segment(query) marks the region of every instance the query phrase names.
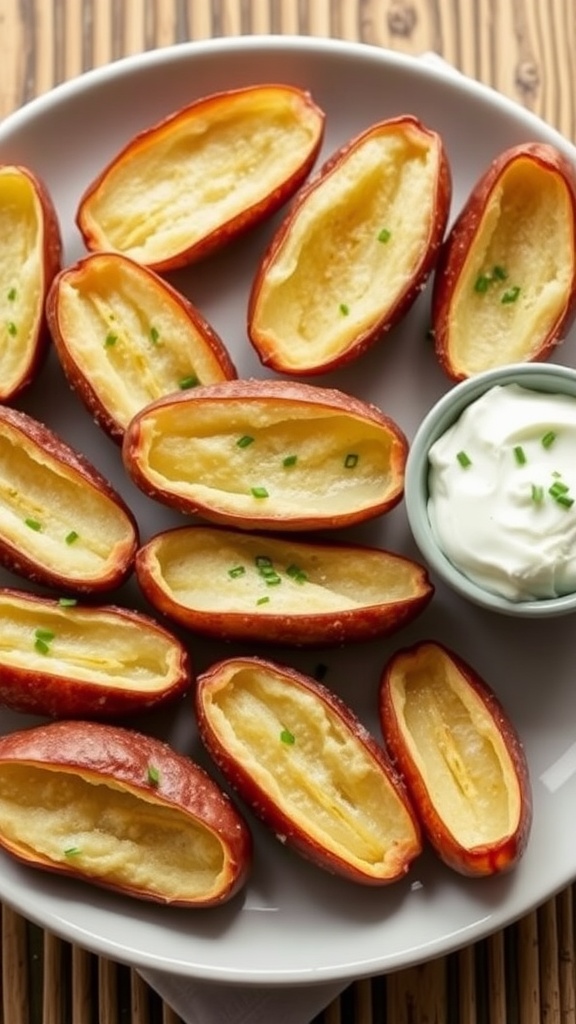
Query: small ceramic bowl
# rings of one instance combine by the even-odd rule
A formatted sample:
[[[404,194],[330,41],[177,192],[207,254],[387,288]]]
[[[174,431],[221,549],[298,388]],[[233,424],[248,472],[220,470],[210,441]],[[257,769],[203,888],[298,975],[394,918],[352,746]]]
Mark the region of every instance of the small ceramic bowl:
[[[532,618],[555,617],[576,611],[576,591],[563,596],[516,601],[490,591],[468,577],[453,564],[439,546],[433,532],[427,510],[429,470],[428,454],[432,445],[459,417],[466,407],[494,386],[514,383],[528,389],[576,397],[576,369],[550,363],[536,363],[532,362],[508,365],[480,373],[454,386],[437,401],[422,421],[412,442],[406,466],[405,499],[408,520],[415,541],[430,569],[456,593],[479,606],[510,616]]]

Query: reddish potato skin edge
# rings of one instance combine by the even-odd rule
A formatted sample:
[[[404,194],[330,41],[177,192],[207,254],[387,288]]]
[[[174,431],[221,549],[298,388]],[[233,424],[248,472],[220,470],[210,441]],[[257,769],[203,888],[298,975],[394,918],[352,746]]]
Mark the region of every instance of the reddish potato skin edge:
[[[345,144],[332,154],[310,181],[299,191],[288,212],[272,238],[256,272],[248,300],[247,319],[247,331],[249,339],[263,365],[276,371],[303,376],[312,376],[343,367],[356,360],[377,343],[396,326],[407,313],[422,291],[437,261],[447,226],[452,194],[452,173],[442,139],[436,132],[427,128],[413,115],[404,115],[373,126]],[[353,150],[360,147],[370,136],[395,125],[400,131],[406,125],[431,138],[438,147],[440,158],[433,217],[426,247],[411,279],[396,299],[366,331],[358,336],[348,349],[315,366],[287,370],[281,358],[277,359],[260,341],[254,322],[254,316],[262,281],[292,227],[295,218],[312,193],[332,174]]]
[[[432,324],[436,357],[440,366],[449,379],[455,382],[465,379],[467,375],[453,367],[450,355],[450,318],[451,300],[471,246],[474,241],[490,195],[497,186],[500,179],[514,161],[524,158],[531,159],[549,171],[557,174],[563,181],[569,193],[573,216],[573,244],[576,249],[576,173],[567,159],[553,147],[544,143],[534,142],[521,144],[505,151],[496,157],[474,186],[441,247],[436,266],[432,290]],[[547,359],[570,327],[576,315],[576,278],[575,274],[569,299],[563,312],[542,344],[540,350],[532,355],[528,361],[539,362]]]
[[[397,481],[396,487],[378,504],[360,514],[354,512],[335,515],[331,517],[318,515],[289,520],[279,515],[259,516],[257,528],[282,530],[326,528],[347,526],[389,511],[402,501],[404,490],[404,472],[408,449],[408,440],[397,423],[374,405],[333,388],[321,388],[303,382],[247,378],[228,381],[196,388],[192,391],[166,396],[151,403],[133,417],[124,435],[122,454],[125,469],[138,488],[147,496],[187,514],[200,514],[214,523],[241,528],[252,528],[252,522],[245,524],[246,517],[227,514],[220,515],[218,510],[192,502],[183,496],[169,493],[150,482],[139,460],[140,439],[143,422],[158,409],[178,404],[217,400],[223,404],[265,399],[279,403],[302,403],[355,415],[360,419],[385,428],[394,439],[395,449],[390,472]]]
[[[7,569],[36,583],[92,594],[111,589],[125,581],[132,571],[134,558],[139,544],[139,529],[134,515],[124,500],[107,479],[81,452],[75,449],[53,432],[48,426],[22,411],[5,406],[0,406],[0,431],[5,425],[9,430],[22,435],[51,458],[68,468],[73,476],[82,480],[86,485],[102,494],[112,502],[124,516],[130,525],[133,533],[133,542],[123,564],[110,568],[108,574],[85,584],[79,580],[72,581],[64,574],[60,574],[30,559],[7,541],[0,538],[0,563]]]
[[[19,852],[0,836],[0,845],[24,864],[87,881],[95,885],[132,896],[175,906],[192,907],[209,906],[227,901],[244,885],[251,867],[252,839],[248,826],[227,795],[201,766],[175,751],[165,742],[137,731],[117,726],[78,720],[54,722],[19,731],[0,737],[0,772],[3,763],[15,762],[88,776],[106,783],[106,779],[135,795],[157,804],[174,808],[203,823],[220,837],[229,854],[229,876],[221,891],[209,900],[175,901],[114,885],[82,873],[77,863],[72,867],[62,866]],[[158,783],[153,785],[147,781],[150,764],[158,770]]]
[[[526,756],[517,731],[495,693],[469,664],[441,643],[422,641],[393,654],[382,673],[379,691],[379,714],[386,747],[409,792],[427,838],[441,860],[452,869],[465,876],[476,877],[488,876],[512,870],[523,854],[527,845],[532,822],[532,793]],[[431,643],[453,663],[463,680],[481,699],[493,719],[504,740],[516,773],[521,802],[520,816],[516,830],[497,843],[464,848],[456,841],[435,809],[426,785],[403,740],[402,729],[390,692],[390,681],[397,661],[405,655],[414,653]]]
[[[20,379],[16,385],[9,390],[3,390],[0,384],[0,402],[11,402],[28,388],[39,372],[48,353],[50,337],[45,312],[45,298],[53,279],[61,268],[63,248],[59,218],[50,193],[45,183],[30,168],[17,164],[0,164],[0,169],[9,168],[26,177],[34,190],[43,215],[42,234],[42,251],[43,285],[41,290],[42,300],[42,310],[37,324],[35,345],[27,366],[23,367]]]
[[[118,444],[122,443],[125,428],[109,412],[94,389],[90,380],[83,372],[70,352],[65,335],[60,325],[59,310],[59,294],[63,281],[77,279],[90,265],[92,261],[110,260],[132,266],[135,272],[149,279],[151,287],[158,287],[170,297],[188,317],[215,357],[227,378],[232,379],[237,378],[237,370],[223,341],[194,304],[166,280],[149,268],[137,263],[121,253],[113,252],[94,252],[80,259],[73,265],[65,268],[56,275],[48,292],[46,303],[46,317],[59,361],[69,383],[79,396],[97,424]]]
[[[239,612],[205,612],[188,608],[176,601],[156,581],[149,570],[157,537],[153,537],[137,551],[135,562],[135,574],[142,593],[154,608],[172,621],[191,630],[223,641],[242,640],[264,641],[271,644],[325,647],[342,645],[388,635],[399,630],[419,615],[432,599],[435,590],[425,567],[413,562],[415,589],[410,597],[385,604],[367,606],[356,610],[343,610],[336,615],[332,612],[312,614],[304,610],[300,613],[258,616],[253,611]],[[358,544],[328,543],[314,541],[314,547],[347,549],[361,557],[364,547]],[[283,539],[276,533],[275,538]],[[262,535],[263,544],[266,538]]]
[[[215,663],[198,676],[194,694],[195,714],[200,737],[209,754],[231,787],[281,842],[318,867],[348,880],[365,886],[381,887],[405,877],[414,859],[421,853],[421,830],[404,783],[386,754],[347,705],[336,694],[321,683],[303,675],[289,667],[271,663],[258,657],[249,656],[229,659]],[[222,745],[216,732],[211,725],[204,698],[212,686],[218,688],[219,673],[230,664],[246,667],[270,667],[294,685],[305,689],[324,702],[366,749],[381,769],[387,780],[402,802],[411,820],[414,833],[414,846],[409,860],[404,861],[393,876],[377,879],[336,855],[311,837],[304,834],[296,822],[272,801],[270,794],[261,788],[251,775]]]
[[[114,605],[86,606],[83,611],[93,611],[96,616],[102,612],[119,620],[129,621],[156,635],[170,638],[179,656],[177,669],[165,688],[154,692],[106,688],[101,684],[82,679],[66,678],[50,671],[50,662],[47,657],[45,670],[20,668],[0,663],[0,705],[17,712],[45,716],[49,718],[79,718],[102,719],[149,711],[175,701],[188,690],[193,680],[193,672],[190,655],[182,643],[147,614]],[[58,600],[2,586],[0,593],[3,597],[12,597],[20,604],[24,602],[40,610],[58,606]]]
[[[319,153],[324,135],[325,114],[313,101],[310,93],[297,87],[269,84],[263,88],[290,91],[301,99],[302,105],[314,111],[318,121],[318,136],[307,157],[293,173],[271,192],[190,246],[171,256],[148,263],[149,268],[162,273],[190,265],[203,259],[228,245],[275,212],[296,193],[311,171]],[[178,110],[140,132],[115,156],[89,186],[81,196],[76,215],[76,223],[88,250],[99,251],[100,245],[85,223],[84,211],[93,196],[103,185],[110,171],[153,133],[164,134],[175,121],[184,119],[192,114],[208,113],[211,105],[221,103],[237,93],[252,91],[260,87],[250,86],[245,88],[226,90],[203,98]]]

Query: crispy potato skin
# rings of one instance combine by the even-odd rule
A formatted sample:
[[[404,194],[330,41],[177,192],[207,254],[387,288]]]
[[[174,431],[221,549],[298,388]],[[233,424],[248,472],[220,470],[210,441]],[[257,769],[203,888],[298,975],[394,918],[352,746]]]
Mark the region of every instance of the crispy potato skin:
[[[114,605],[63,605],[60,600],[10,588],[0,588],[0,636],[5,653],[0,666],[0,705],[18,712],[54,718],[75,718],[106,719],[151,711],[176,700],[187,691],[192,682],[193,672],[190,655],[181,641],[147,614]],[[124,685],[115,660],[107,682],[102,679],[103,672],[83,672],[74,676],[74,657],[82,665],[105,664],[108,649],[102,639],[113,648],[116,635],[123,636],[126,628],[130,629],[130,638],[136,647],[133,658],[136,662],[142,643],[164,649],[165,665],[163,683],[150,690],[135,672],[130,689]],[[66,640],[59,644],[59,631],[74,635],[76,645],[71,658],[66,656]],[[17,623],[21,620],[17,648],[8,622]],[[90,636],[91,625],[97,631],[93,640]],[[42,643],[43,634],[49,639]]]
[[[60,271],[53,280],[46,301],[46,317],[59,360],[68,380],[95,420],[114,441],[121,444],[127,422],[116,414],[102,387],[98,388],[92,375],[84,369],[76,349],[76,339],[70,337],[62,316],[62,291],[69,286],[79,292],[93,279],[98,290],[98,279],[106,268],[113,274],[116,289],[118,279],[128,275],[151,295],[157,294],[160,303],[173,308],[175,319],[181,321],[181,331],[187,328],[190,335],[190,347],[203,346],[220,372],[219,379],[234,379],[238,374],[229,353],[221,338],[195,305],[167,281],[148,268],[138,264],[119,252],[91,253]],[[84,355],[91,345],[105,348],[105,338],[91,338],[84,335],[81,340],[81,350]],[[132,339],[134,360],[143,358],[136,341],[126,333],[123,343],[129,346]],[[175,382],[173,390],[179,385]]]
[[[21,165],[0,164],[0,207],[6,202],[8,207],[15,207],[18,218],[18,204],[10,195],[5,197],[6,184],[11,179],[20,179],[22,185],[32,195],[35,212],[35,229],[34,240],[36,246],[38,297],[27,339],[22,339],[18,312],[26,302],[26,282],[20,280],[19,267],[10,256],[18,225],[14,225],[14,230],[10,237],[3,238],[1,242],[10,274],[15,276],[6,279],[6,294],[14,294],[7,311],[16,328],[16,334],[10,338],[11,351],[18,345],[22,349],[17,370],[6,375],[4,369],[0,375],[0,401],[9,403],[27,389],[36,376],[47,354],[49,337],[45,313],[45,299],[52,281],[60,269],[62,258],[62,240],[58,215],[51,196],[43,180],[28,167]],[[19,263],[23,262],[23,252],[19,251]],[[33,254],[26,251],[25,256],[29,259]]]
[[[410,114],[373,125],[338,149],[300,191],[274,235],[255,274],[249,298],[247,315],[248,335],[263,364],[281,373],[309,376],[340,368],[356,360],[392,329],[408,311],[423,289],[436,262],[447,224],[452,194],[452,173],[441,137]],[[316,355],[313,340],[304,359],[295,359],[289,338],[274,338],[274,332],[266,326],[261,308],[263,292],[269,277],[274,277],[295,227],[320,192],[332,188],[334,179],[354,155],[380,137],[417,138],[437,153],[438,167],[430,210],[420,211],[427,224],[427,234],[409,274],[393,292],[385,298],[386,280],[381,281],[382,303],[377,312],[331,355]],[[342,281],[338,280],[339,296],[347,296],[354,268],[352,260]],[[322,295],[323,301],[329,301],[326,281],[320,277],[314,293]],[[304,320],[310,312],[304,306],[299,314]],[[339,272],[331,270],[327,277],[328,281]],[[359,214],[355,211],[350,211],[350,221]]]
[[[350,544],[304,541],[298,543],[286,536],[257,534],[193,525],[163,532],[153,537],[138,550],[135,562],[136,576],[142,591],[153,607],[181,626],[220,640],[251,640],[275,644],[302,646],[331,646],[360,641],[396,632],[420,614],[432,599],[434,588],[424,567],[404,557],[387,551]],[[331,558],[346,559],[347,578],[353,577],[356,568],[367,557],[373,575],[397,571],[404,574],[404,591],[401,595],[391,589],[387,600],[381,593],[379,602],[363,593],[362,577],[358,582],[354,607],[318,611],[316,592],[311,599],[307,594],[307,583],[317,588],[315,568],[319,579]],[[170,582],[171,569],[181,572],[184,559],[189,577],[195,575],[195,552],[208,546],[213,550],[224,550],[227,561],[219,566],[220,572],[212,581],[217,599],[210,608],[179,597]],[[277,613],[273,610],[278,587],[267,586],[265,578],[259,579],[254,554],[254,543],[278,568],[274,581],[283,579],[284,588],[291,587],[292,604]],[[233,592],[228,609],[226,588],[234,587],[234,567],[239,566],[259,582],[266,603],[259,604],[251,589],[246,596],[244,610],[238,609],[237,596]],[[303,575],[307,582],[293,582],[298,568]],[[190,553],[188,560],[185,553],[188,540]]]
[[[140,132],[124,147],[87,188],[80,200],[76,217],[76,221],[87,248],[92,251],[112,248],[92,214],[93,205],[111,186],[114,174],[118,167],[147,151],[153,154],[156,146],[161,144],[188,121],[190,125],[217,122],[221,111],[237,102],[243,96],[253,96],[256,103],[266,91],[288,99],[307,121],[315,123],[314,136],[297,166],[270,190],[264,191],[246,207],[230,215],[219,224],[192,241],[149,261],[141,260],[153,269],[163,273],[193,263],[224,247],[272,214],[294,194],[305,180],[314,165],[323,140],[325,115],[305,90],[285,85],[272,84],[224,91],[203,98],[175,112],[156,124]],[[154,166],[152,173],[158,173]]]
[[[570,327],[576,314],[576,173],[567,159],[553,146],[538,142],[530,142],[509,148],[497,156],[475,184],[442,245],[434,275],[431,312],[436,357],[445,374],[453,381],[463,380],[479,370],[488,369],[502,361],[542,361],[548,358]],[[499,361],[497,350],[493,351],[489,362],[472,370],[455,351],[458,329],[454,316],[454,301],[466,264],[472,259],[486,212],[493,198],[503,186],[507,175],[524,161],[531,163],[543,173],[557,179],[565,191],[570,213],[571,251],[565,255],[573,265],[570,284],[567,290],[563,307],[544,335],[535,330],[533,338],[527,331],[531,349],[504,356]],[[539,240],[534,238],[534,261],[538,271]],[[547,268],[543,267],[538,284],[544,279]]]
[[[111,802],[116,789],[143,799],[143,808],[158,806],[173,808],[183,816],[199,822],[219,838],[225,854],[226,872],[218,891],[191,901],[170,900],[162,890],[162,878],[153,890],[122,887],[83,871],[80,858],[70,858],[64,863],[51,860],[35,850],[11,841],[0,831],[0,843],[8,852],[27,865],[85,880],[136,898],[191,908],[219,904],[231,898],[245,883],[251,865],[252,839],[247,825],[228,797],[201,766],[175,751],[166,743],[143,733],[113,725],[80,720],[52,722],[0,737],[0,778],[5,765],[31,766],[82,777],[97,785],[111,786]],[[155,779],[150,781],[150,767],[156,770]]]
[[[201,738],[211,756],[233,788],[280,840],[320,868],[357,883],[370,886],[386,885],[405,876],[412,862],[421,852],[420,828],[402,781],[384,752],[346,704],[324,685],[290,668],[255,657],[239,657],[216,663],[198,677],[194,695],[196,715]],[[298,806],[290,806],[289,795],[282,794],[281,800],[275,796],[276,785],[267,786],[257,779],[249,765],[243,763],[238,752],[228,747],[211,708],[212,698],[241,672],[253,670],[266,671],[287,688],[287,700],[291,688],[300,689],[321,707],[362,746],[367,761],[376,767],[395,803],[396,813],[403,819],[401,840],[390,839],[389,855],[385,868],[370,870],[371,866],[358,861],[341,846],[338,853],[316,836],[306,833],[298,819]],[[318,750],[318,759],[323,759],[323,750]]]
[[[461,874],[469,876],[488,876],[509,871],[517,864],[527,845],[532,821],[532,796],[527,759],[517,731],[495,693],[469,664],[442,644],[432,641],[423,641],[410,647],[397,651],[386,665],[381,679],[379,697],[379,712],[385,744],[406,784],[426,836],[441,859],[450,867]],[[405,709],[407,688],[403,681],[423,670],[424,658],[431,678],[439,672],[449,672],[458,679],[458,693],[465,698],[467,691],[482,704],[491,721],[490,736],[496,748],[502,742],[509,760],[506,783],[508,800],[517,805],[517,816],[513,826],[491,840],[473,845],[463,843],[450,828],[440,811],[439,795],[431,779],[424,774],[420,759],[428,753],[418,746],[418,740],[408,728]],[[458,737],[459,723],[445,719],[439,727],[438,750],[452,773],[472,771],[472,764],[455,753],[453,760],[443,749],[444,737]],[[482,813],[481,801],[492,799],[487,784],[469,799],[477,802],[478,814]],[[478,740],[486,738],[478,733]]]
[[[139,544],[139,532],[135,517],[123,499],[110,483],[83,454],[72,447],[47,426],[26,413],[6,406],[0,408],[0,435],[11,436],[15,447],[21,444],[38,450],[39,461],[54,466],[72,481],[76,488],[93,492],[104,499],[122,524],[125,532],[125,541],[114,559],[104,564],[101,574],[85,578],[81,576],[72,578],[64,563],[60,569],[48,564],[19,545],[14,544],[9,537],[0,532],[0,563],[13,572],[36,583],[79,593],[97,594],[114,588],[124,582],[132,571],[135,554]],[[72,524],[76,509],[70,508]]]
[[[132,419],[124,436],[122,451],[125,468],[137,486],[148,496],[188,514],[198,513],[213,523],[250,530],[296,531],[334,528],[353,525],[389,511],[402,500],[404,487],[404,474],[409,442],[398,424],[375,406],[338,390],[294,381],[239,379],[197,388],[189,392],[166,397],[150,404]],[[300,499],[287,509],[278,508],[273,500],[251,502],[249,512],[223,501],[214,485],[215,497],[198,497],[184,492],[179,480],[158,481],[150,467],[150,447],[160,435],[167,436],[166,424],[159,425],[160,419],[173,414],[182,421],[184,411],[189,437],[194,438],[195,415],[202,423],[212,407],[225,412],[229,421],[226,428],[232,436],[242,422],[242,430],[258,429],[259,410],[266,404],[273,413],[298,421],[306,421],[309,414],[311,427],[318,416],[349,418],[351,425],[365,427],[371,434],[376,431],[380,444],[387,444],[386,480],[382,481],[372,500],[331,511],[323,488],[321,500],[315,501],[315,493],[306,495],[313,506],[311,511],[302,511]],[[234,485],[243,496],[250,495],[251,478],[235,480]],[[186,461],[191,473],[196,469],[191,455]]]

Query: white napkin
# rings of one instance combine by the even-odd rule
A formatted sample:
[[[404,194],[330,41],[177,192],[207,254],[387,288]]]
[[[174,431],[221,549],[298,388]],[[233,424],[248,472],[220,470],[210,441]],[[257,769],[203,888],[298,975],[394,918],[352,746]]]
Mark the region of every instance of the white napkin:
[[[181,1018],[187,1024],[275,1024],[308,1024],[346,988],[350,981],[286,988],[259,988],[202,982],[153,970],[140,970],[141,976]],[[435,64],[460,75],[460,73],[435,53],[427,52],[420,56],[426,63]]]

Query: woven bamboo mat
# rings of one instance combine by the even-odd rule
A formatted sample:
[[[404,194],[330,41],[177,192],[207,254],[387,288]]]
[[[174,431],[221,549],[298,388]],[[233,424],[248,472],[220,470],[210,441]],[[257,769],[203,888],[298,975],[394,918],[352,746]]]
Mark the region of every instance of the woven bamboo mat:
[[[414,54],[432,49],[465,72],[523,103],[576,142],[576,92],[572,78],[576,38],[576,18],[572,0],[397,0],[0,0],[0,118],[61,81],[128,54],[191,39],[255,33],[292,33],[358,40]],[[316,1019],[315,1024],[576,1024],[575,922],[572,886],[515,924],[478,944],[420,967],[354,983]],[[0,1024],[179,1024],[179,1017],[152,992],[134,971],[76,948],[31,924],[5,905],[2,914]]]

